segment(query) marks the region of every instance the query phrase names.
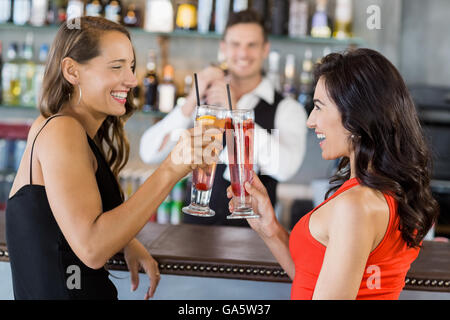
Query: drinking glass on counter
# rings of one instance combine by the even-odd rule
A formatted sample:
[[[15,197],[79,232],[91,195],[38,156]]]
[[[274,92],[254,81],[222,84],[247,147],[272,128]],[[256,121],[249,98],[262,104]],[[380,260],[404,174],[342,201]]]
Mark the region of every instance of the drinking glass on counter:
[[[191,194],[191,202],[189,206],[183,208],[182,211],[187,214],[204,217],[210,217],[215,215],[215,212],[209,208],[209,204],[212,190],[217,162],[213,162],[202,168],[196,168],[193,172]],[[222,143],[223,132],[219,130],[224,129],[226,118],[228,111],[222,108],[210,105],[197,106],[196,119],[196,126],[207,126],[218,130],[214,137],[215,140]],[[218,152],[215,150],[209,150],[213,152]]]
[[[233,203],[234,209],[231,215],[226,216],[229,219],[254,218],[260,218],[258,214],[254,213],[252,208],[251,197],[244,187],[245,182],[251,183],[252,179],[254,156],[254,114],[253,110],[232,110],[227,112],[230,115],[225,124],[229,166],[232,190],[233,192]]]

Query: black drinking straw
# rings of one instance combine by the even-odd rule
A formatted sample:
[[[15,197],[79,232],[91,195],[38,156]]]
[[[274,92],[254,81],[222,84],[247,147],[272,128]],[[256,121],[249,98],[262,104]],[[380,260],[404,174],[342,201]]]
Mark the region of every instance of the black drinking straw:
[[[197,102],[197,106],[200,106],[200,97],[198,88],[198,84],[197,73],[194,73],[195,86],[196,94]]]
[[[230,111],[232,111],[232,104],[231,100],[230,87],[228,83],[227,82],[227,86],[226,84],[228,98],[229,106]]]

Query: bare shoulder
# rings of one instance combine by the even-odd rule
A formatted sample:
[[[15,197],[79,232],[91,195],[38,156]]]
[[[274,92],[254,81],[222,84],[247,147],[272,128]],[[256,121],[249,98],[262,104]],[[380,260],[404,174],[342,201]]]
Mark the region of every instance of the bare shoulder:
[[[55,164],[55,162],[60,163],[79,161],[83,161],[87,160],[92,163],[92,157],[87,138],[87,134],[84,128],[78,120],[70,116],[59,116],[52,119],[46,124],[45,129],[39,133],[39,138],[36,142],[36,154],[40,163],[45,162]],[[44,120],[39,127],[41,129],[45,122]]]
[[[372,226],[389,217],[389,208],[382,193],[378,191],[365,186],[358,185],[344,192],[338,196],[332,201],[330,201],[332,211],[333,211],[332,220],[336,222],[340,222],[357,226],[365,225]]]

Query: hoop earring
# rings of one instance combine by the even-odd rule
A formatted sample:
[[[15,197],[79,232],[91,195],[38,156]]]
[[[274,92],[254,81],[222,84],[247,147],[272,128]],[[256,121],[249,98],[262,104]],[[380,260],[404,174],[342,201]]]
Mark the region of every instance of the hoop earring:
[[[76,105],[77,106],[80,104],[82,96],[82,93],[80,85],[78,83],[79,93],[79,97],[78,101]]]

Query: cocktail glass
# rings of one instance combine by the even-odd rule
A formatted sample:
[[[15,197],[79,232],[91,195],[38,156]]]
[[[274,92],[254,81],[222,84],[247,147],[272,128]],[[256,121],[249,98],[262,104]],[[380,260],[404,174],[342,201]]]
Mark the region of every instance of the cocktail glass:
[[[204,217],[210,217],[215,215],[214,210],[210,209],[209,205],[215,174],[217,162],[211,161],[212,162],[203,167],[194,169],[192,178],[191,199],[190,205],[181,210],[186,214]],[[227,110],[219,107],[208,105],[197,106],[196,121],[196,126],[207,126],[218,132],[214,135],[214,139],[219,142],[222,143],[223,132],[219,130],[224,128],[225,124],[225,119],[228,113]],[[215,150],[210,149],[210,151],[215,152]]]
[[[244,184],[247,182],[251,183],[252,179],[254,155],[253,149],[254,125],[254,114],[253,110],[233,110],[228,113],[230,117],[225,124],[226,140],[228,152],[228,157],[231,183],[233,194],[233,212],[226,217],[229,219],[254,218],[260,218],[259,214],[254,213],[252,208],[251,197],[245,189]]]

